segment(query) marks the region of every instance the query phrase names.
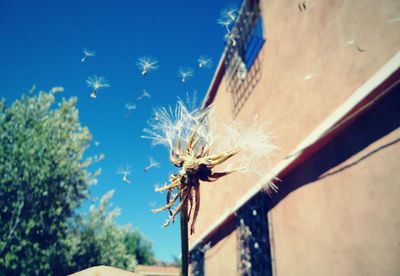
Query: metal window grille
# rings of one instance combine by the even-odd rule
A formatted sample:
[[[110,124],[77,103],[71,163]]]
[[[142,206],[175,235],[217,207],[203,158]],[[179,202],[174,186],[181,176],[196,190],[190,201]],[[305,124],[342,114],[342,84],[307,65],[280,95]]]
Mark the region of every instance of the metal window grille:
[[[269,233],[269,228],[267,214],[267,205],[265,195],[261,194],[258,194],[238,210],[237,217],[238,261],[238,274],[246,276],[267,276],[272,275],[272,266]]]
[[[265,41],[263,36],[262,21],[258,0],[245,0],[242,6],[235,25],[231,32],[233,38],[227,42],[227,52],[225,61],[227,88],[232,95],[233,99],[233,111],[235,117],[237,115],[247,100],[254,88],[259,81],[261,76],[262,47]]]
[[[201,244],[197,246],[190,252],[191,276],[203,276],[204,274],[204,256],[205,248],[204,250]]]

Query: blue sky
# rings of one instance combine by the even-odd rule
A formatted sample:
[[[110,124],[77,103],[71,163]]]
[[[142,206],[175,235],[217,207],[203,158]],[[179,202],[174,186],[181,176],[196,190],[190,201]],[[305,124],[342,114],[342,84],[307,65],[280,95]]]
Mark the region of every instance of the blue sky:
[[[165,194],[156,194],[153,189],[155,183],[162,184],[174,169],[167,160],[167,150],[159,146],[151,148],[150,141],[140,138],[154,107],[175,105],[177,97],[185,97],[186,93],[192,95],[196,90],[200,101],[204,97],[224,47],[223,39],[225,28],[216,23],[222,9],[232,2],[225,0],[188,0],[184,1],[146,0],[115,0],[111,1],[55,0],[1,0],[0,5],[0,97],[6,98],[9,104],[24,94],[35,84],[38,90],[48,90],[55,86],[64,86],[65,92],[56,97],[77,97],[80,119],[83,125],[89,128],[93,136],[92,146],[88,150],[88,155],[104,153],[107,158],[93,166],[103,168],[97,185],[91,188],[92,195],[98,197],[112,189],[116,190],[111,203],[123,210],[117,222],[122,225],[129,224],[138,229],[153,242],[153,247],[157,258],[168,261],[180,254],[179,222],[167,228],[161,227],[167,217],[167,213],[155,214],[150,213],[152,203],[161,206],[165,201]],[[110,83],[111,87],[99,91],[97,100],[89,98],[90,90],[84,81],[94,74],[104,76]],[[159,61],[159,69],[143,77],[135,63],[140,56],[151,56]],[[191,66],[194,70],[195,76],[185,83],[180,82],[176,72],[180,66]],[[116,172],[117,168],[128,164],[132,166],[131,185],[126,184]],[[214,59],[214,65],[208,70],[199,70],[196,59],[205,54]],[[151,155],[160,163],[162,167],[143,172]],[[96,52],[96,56],[81,64],[83,47]],[[137,107],[127,118],[125,106],[127,102],[136,103]],[[139,102],[135,99],[141,95],[144,88],[153,96]],[[101,143],[98,147],[93,146],[95,140]],[[89,203],[85,203],[83,210],[87,210]]]

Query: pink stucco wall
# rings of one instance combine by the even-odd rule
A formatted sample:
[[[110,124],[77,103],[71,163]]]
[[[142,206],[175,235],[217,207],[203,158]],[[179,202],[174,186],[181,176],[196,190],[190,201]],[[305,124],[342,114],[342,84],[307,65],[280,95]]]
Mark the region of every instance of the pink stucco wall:
[[[266,123],[279,149],[274,155],[259,164],[259,171],[266,172],[286,156],[311,132],[390,59],[400,48],[400,22],[392,20],[400,15],[400,2],[395,0],[371,1],[367,0],[349,1],[306,1],[307,11],[299,12],[298,1],[261,1],[265,36],[267,40],[262,50],[262,77],[236,119],[247,121],[257,115],[262,122]],[[281,202],[270,212],[275,250],[275,270],[278,275],[391,275],[400,268],[393,258],[400,259],[399,244],[400,216],[393,211],[400,207],[398,203],[400,178],[398,164],[400,164],[399,145],[382,152],[350,170],[299,189]],[[201,187],[202,200],[195,235],[190,238],[192,242],[196,241],[222,214],[232,208],[243,195],[257,183],[258,179],[255,175],[233,174],[215,183],[203,183]],[[213,104],[218,116],[211,128],[232,118],[232,99],[226,88],[226,81],[222,80]],[[220,271],[218,262],[206,263],[207,271]],[[390,136],[372,145],[376,147],[395,137]],[[370,205],[371,201],[382,203]],[[353,39],[356,44],[348,44]],[[365,52],[357,50],[356,45]],[[365,154],[369,149],[358,154]]]

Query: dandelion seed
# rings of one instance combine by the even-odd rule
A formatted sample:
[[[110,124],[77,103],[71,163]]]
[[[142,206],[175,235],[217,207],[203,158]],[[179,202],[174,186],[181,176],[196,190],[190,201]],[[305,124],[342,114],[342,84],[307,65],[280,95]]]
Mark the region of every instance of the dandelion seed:
[[[143,100],[145,97],[150,98],[151,98],[151,94],[149,93],[145,90],[144,89],[142,95],[137,98],[137,100]]]
[[[247,68],[244,62],[242,61],[240,61],[237,73],[239,79],[243,81],[246,79],[247,73],[248,73]]]
[[[224,18],[224,17],[228,18],[232,21],[234,21],[236,20],[238,15],[239,9],[237,5],[232,4],[222,9],[221,13],[221,17]]]
[[[146,172],[150,170],[150,169],[154,167],[154,168],[158,168],[160,165],[160,163],[156,161],[151,157],[149,159],[149,165],[148,165],[144,168],[144,172]]]
[[[226,17],[224,18],[219,18],[217,21],[217,23],[225,27],[228,34],[230,33],[230,27],[233,22],[230,18]]]
[[[92,87],[93,89],[90,95],[92,99],[93,98],[97,98],[97,97],[96,93],[98,89],[110,87],[109,82],[105,79],[103,77],[99,77],[95,75],[93,77],[89,77],[86,81],[88,87]]]
[[[178,71],[178,75],[183,83],[185,83],[190,77],[194,76],[194,72],[192,68],[188,67],[180,67]]]
[[[205,55],[201,56],[198,60],[198,64],[199,68],[202,68],[207,69],[211,67],[213,62],[212,59]]]
[[[149,205],[151,209],[156,209],[157,203],[158,202],[153,201],[148,203],[150,204]]]
[[[129,116],[131,112],[131,111],[136,109],[136,105],[135,104],[127,103],[126,102],[125,107],[127,110],[127,112],[125,116]]]
[[[131,175],[132,169],[131,171],[131,166],[127,165],[128,166],[118,168],[117,173],[118,174],[122,175],[123,176],[122,178],[123,182],[128,183],[126,184],[131,184],[131,182],[128,178],[128,175]]]
[[[320,72],[310,72],[304,75],[300,75],[303,73],[301,73],[300,72],[295,75],[294,80],[297,82],[306,82],[311,81],[311,80],[319,77],[322,73]]]
[[[162,186],[160,184],[156,183],[153,185],[153,189],[156,190],[160,188]]]
[[[144,56],[144,57],[139,58],[136,64],[138,64],[137,65],[141,71],[141,73],[143,76],[148,74],[147,73],[150,71],[156,70],[158,67],[157,62],[158,64],[158,61],[149,57]]]
[[[225,27],[228,34],[231,32],[230,29],[231,25],[236,21],[238,14],[239,10],[237,6],[233,5],[230,5],[222,10],[220,16],[217,20],[217,23]]]
[[[236,29],[235,28],[232,32],[228,33],[225,35],[225,39],[228,44],[231,43],[233,47],[235,47],[237,43],[237,41],[239,38],[239,37],[238,33]]]
[[[352,45],[360,52],[364,52],[366,50],[361,48],[360,48],[357,43],[355,38],[353,35],[353,38],[347,41],[347,44]]]
[[[29,94],[31,94],[35,92],[36,88],[36,84],[33,84],[30,90],[29,89]]]
[[[54,87],[50,89],[50,93],[54,94],[59,93],[65,92],[64,91],[64,87]]]
[[[100,142],[98,141],[94,141],[94,144],[97,148],[100,144]]]
[[[91,178],[88,182],[89,187],[90,186],[97,185],[98,183],[98,179],[94,178],[92,180]]]
[[[86,58],[93,57],[95,56],[95,52],[93,51],[89,51],[91,50],[84,49],[83,52],[83,56],[81,60],[81,63],[85,62],[88,59]]]
[[[303,77],[305,78],[302,79],[307,80],[311,79],[314,75],[312,73],[310,74],[309,74]]]
[[[95,155],[92,160],[94,161],[92,162],[98,162],[102,160],[104,160],[105,157],[104,154],[99,154],[101,155]]]

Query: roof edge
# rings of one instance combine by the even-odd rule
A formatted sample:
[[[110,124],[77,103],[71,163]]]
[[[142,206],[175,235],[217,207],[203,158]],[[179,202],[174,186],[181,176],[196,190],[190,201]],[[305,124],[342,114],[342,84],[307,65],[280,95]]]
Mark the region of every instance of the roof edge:
[[[220,58],[218,65],[206,94],[204,97],[201,107],[202,109],[206,108],[211,105],[215,98],[218,89],[224,75],[225,71],[225,59],[227,50],[226,46],[225,49]]]

